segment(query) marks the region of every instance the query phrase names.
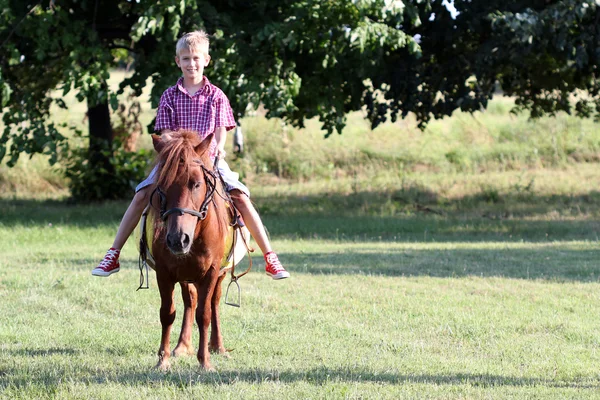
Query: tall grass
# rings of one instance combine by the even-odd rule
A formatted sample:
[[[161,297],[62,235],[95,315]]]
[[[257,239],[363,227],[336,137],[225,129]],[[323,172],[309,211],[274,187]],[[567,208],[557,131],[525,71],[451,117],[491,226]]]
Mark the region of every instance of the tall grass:
[[[237,164],[247,176],[268,172],[285,179],[304,180],[318,178],[334,178],[355,174],[375,173],[382,169],[414,171],[461,172],[474,172],[516,170],[527,168],[563,166],[580,162],[597,162],[600,155],[600,136],[593,121],[579,119],[565,115],[532,121],[526,115],[514,116],[508,113],[512,106],[512,99],[497,98],[492,101],[488,110],[471,114],[456,112],[452,116],[430,123],[425,131],[420,131],[412,118],[394,123],[386,123],[372,131],[360,112],[348,115],[348,124],[342,135],[335,135],[323,140],[324,132],[320,131],[318,121],[310,121],[305,129],[300,130],[282,124],[278,121],[266,121],[259,117],[244,118],[244,122],[248,152],[247,158]]]
[[[510,98],[496,97],[490,104],[487,110],[470,114],[457,111],[450,117],[431,122],[425,131],[420,131],[412,117],[394,123],[388,122],[372,130],[361,112],[350,113],[343,135],[334,134],[326,140],[317,120],[309,120],[305,129],[297,129],[278,120],[268,120],[259,115],[244,117],[242,124],[245,140],[245,152],[241,158],[231,154],[227,160],[248,184],[271,177],[274,181],[299,182],[317,179],[338,179],[376,176],[385,171],[394,171],[401,176],[412,173],[476,173],[544,168],[561,168],[579,163],[594,163],[600,161],[600,134],[593,121],[580,119],[563,114],[553,118],[548,117],[533,121],[526,115],[515,116],[509,113],[514,103]],[[65,193],[66,180],[62,177],[60,167],[50,169],[42,156],[37,156],[31,161],[22,159],[11,172],[4,164],[0,165],[0,187],[5,196],[23,196],[45,192]],[[85,106],[71,98],[69,113],[58,109],[53,115],[57,122],[65,122],[78,129],[86,130]],[[154,111],[150,109],[146,94],[142,99],[142,122],[145,127],[152,119]],[[148,135],[142,135],[138,145],[145,148],[152,146]],[[226,149],[232,149],[231,135]],[[80,141],[74,145],[86,145]]]

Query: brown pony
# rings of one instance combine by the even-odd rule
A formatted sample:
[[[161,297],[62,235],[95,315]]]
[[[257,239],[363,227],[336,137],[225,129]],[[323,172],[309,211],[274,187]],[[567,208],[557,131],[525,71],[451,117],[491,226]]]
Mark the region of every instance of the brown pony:
[[[209,358],[209,350],[228,356],[220,330],[219,305],[221,294],[221,283],[226,274],[220,270],[223,257],[228,226],[228,215],[224,203],[221,182],[209,156],[209,150],[213,135],[201,141],[195,132],[183,130],[159,136],[153,135],[153,143],[158,155],[157,161],[158,175],[156,192],[152,197],[156,204],[157,196],[160,203],[158,214],[154,219],[155,229],[152,247],[159,290],[161,298],[160,317],[162,332],[157,369],[166,370],[170,367],[170,334],[176,313],[174,303],[174,287],[177,282],[181,285],[184,307],[183,323],[178,343],[173,352],[173,356],[193,354],[194,350],[191,339],[194,312],[199,329],[200,337],[197,357],[203,370],[212,370]],[[209,323],[211,327],[210,343],[208,339]]]

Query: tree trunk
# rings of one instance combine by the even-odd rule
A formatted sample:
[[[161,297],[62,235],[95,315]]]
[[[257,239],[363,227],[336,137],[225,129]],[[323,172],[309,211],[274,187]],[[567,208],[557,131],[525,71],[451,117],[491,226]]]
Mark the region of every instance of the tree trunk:
[[[110,151],[113,138],[113,132],[110,119],[109,106],[107,101],[101,102],[91,107],[88,99],[89,144],[89,160],[91,164],[97,168],[104,168],[103,174],[112,174],[115,170],[110,163],[109,158],[103,151]]]

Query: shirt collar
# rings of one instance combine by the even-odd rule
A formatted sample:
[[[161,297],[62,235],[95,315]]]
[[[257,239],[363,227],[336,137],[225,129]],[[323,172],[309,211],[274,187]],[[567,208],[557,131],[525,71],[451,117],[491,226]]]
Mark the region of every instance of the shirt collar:
[[[212,89],[212,85],[206,76],[203,76],[204,85],[202,89],[195,93],[193,97],[200,94],[207,95],[211,93]],[[189,95],[189,93],[185,87],[183,85],[183,77],[180,77],[177,82],[177,86],[180,91],[188,95]]]

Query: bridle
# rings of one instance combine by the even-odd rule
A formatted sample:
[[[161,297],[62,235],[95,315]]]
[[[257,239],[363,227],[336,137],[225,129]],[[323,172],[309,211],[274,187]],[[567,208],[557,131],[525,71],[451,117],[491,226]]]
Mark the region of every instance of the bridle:
[[[171,214],[177,214],[181,216],[186,213],[198,217],[200,221],[204,220],[207,216],[209,204],[213,201],[217,183],[217,166],[215,162],[214,166],[214,170],[212,171],[206,168],[200,160],[194,160],[193,162],[200,164],[203,174],[206,187],[206,194],[198,212],[193,209],[176,207],[166,210],[166,196],[163,190],[157,185],[151,196],[150,202],[152,202],[152,197],[156,194],[158,195],[160,204],[159,215],[162,221],[166,221]]]

